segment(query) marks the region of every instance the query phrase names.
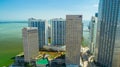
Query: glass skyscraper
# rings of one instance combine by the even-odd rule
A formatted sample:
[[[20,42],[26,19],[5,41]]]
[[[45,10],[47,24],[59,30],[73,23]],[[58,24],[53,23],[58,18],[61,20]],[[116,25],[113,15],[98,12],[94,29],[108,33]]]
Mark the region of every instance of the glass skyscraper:
[[[97,25],[97,17],[93,16],[92,16],[89,27],[90,27],[90,42],[89,49],[90,47],[90,52],[94,54],[95,53],[96,41],[96,37]]]
[[[96,59],[97,59],[97,61],[101,66],[102,67],[120,67],[120,0],[100,0],[99,6],[98,21],[97,39],[98,49],[97,55],[98,55]]]
[[[54,18],[56,19],[52,19],[50,20],[51,30],[51,37],[52,43],[50,44],[54,45],[58,45],[57,46],[61,45],[65,45],[65,20],[61,18]]]
[[[39,48],[43,48],[44,45],[47,45],[47,39],[48,41],[47,36],[46,28],[47,30],[46,25],[47,27],[46,23],[47,24],[45,20],[38,19],[30,18],[28,24],[29,27],[37,27],[38,29],[39,43]]]

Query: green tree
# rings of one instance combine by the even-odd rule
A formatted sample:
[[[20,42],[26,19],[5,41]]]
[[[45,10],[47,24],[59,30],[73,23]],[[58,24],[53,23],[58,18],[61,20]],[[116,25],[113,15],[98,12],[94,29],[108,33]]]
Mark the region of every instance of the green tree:
[[[87,39],[86,41],[83,36],[82,39],[82,45],[83,47],[87,47],[88,45]]]

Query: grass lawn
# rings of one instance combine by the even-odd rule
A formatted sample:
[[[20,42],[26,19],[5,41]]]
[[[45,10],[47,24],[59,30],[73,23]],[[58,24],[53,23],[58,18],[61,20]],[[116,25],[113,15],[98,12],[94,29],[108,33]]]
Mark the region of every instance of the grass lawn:
[[[9,66],[13,61],[11,58],[15,56],[21,52],[22,50],[22,38],[10,37],[11,38],[2,39],[0,38],[0,63],[0,67],[7,66]],[[3,36],[0,36],[1,37]]]

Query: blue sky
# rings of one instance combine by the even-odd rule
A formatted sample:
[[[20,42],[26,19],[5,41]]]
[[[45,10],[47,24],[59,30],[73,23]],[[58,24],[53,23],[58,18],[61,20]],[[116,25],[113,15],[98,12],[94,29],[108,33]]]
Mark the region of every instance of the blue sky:
[[[0,0],[0,21],[11,20],[9,21],[23,20],[27,20],[27,19],[32,17],[42,19],[48,19],[46,20],[53,18],[65,18],[65,15],[68,14],[82,14],[83,16],[83,20],[90,20],[91,16],[95,14],[97,12],[98,8],[98,4],[99,0]]]

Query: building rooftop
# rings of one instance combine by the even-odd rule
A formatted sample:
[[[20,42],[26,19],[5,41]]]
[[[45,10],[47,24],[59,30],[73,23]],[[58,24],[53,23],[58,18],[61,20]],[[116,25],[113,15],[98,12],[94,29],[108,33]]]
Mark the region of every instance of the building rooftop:
[[[45,59],[41,58],[43,59],[38,59],[36,62],[36,64],[40,64],[44,65],[48,64],[48,60],[46,59]]]
[[[46,20],[41,19],[29,18],[28,21],[32,21],[37,22],[35,21],[40,22],[38,21],[42,22],[45,22]]]
[[[37,27],[26,27],[27,30],[39,29]]]
[[[65,21],[65,19],[61,18],[54,18],[49,20],[53,21]]]

